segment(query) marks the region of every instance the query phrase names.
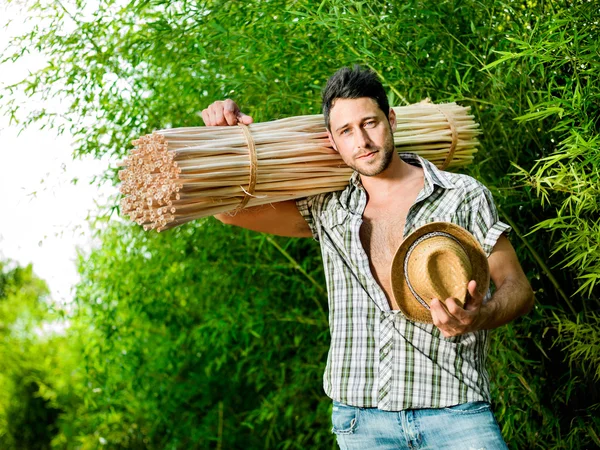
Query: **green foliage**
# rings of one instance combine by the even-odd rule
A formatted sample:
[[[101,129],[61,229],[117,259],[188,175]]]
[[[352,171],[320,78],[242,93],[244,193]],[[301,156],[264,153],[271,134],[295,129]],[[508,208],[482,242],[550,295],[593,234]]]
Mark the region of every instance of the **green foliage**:
[[[570,364],[579,364],[585,360],[585,366],[581,366],[585,374],[596,381],[600,380],[600,316],[596,313],[591,313],[584,318],[580,315],[575,322],[564,317],[555,316],[556,327],[558,332],[558,336],[557,343],[562,346],[566,354]]]
[[[578,448],[594,448],[599,445],[598,434],[600,423],[596,412],[600,406],[596,384],[592,374],[579,372],[581,361],[591,364],[591,372],[597,365],[597,354],[592,355],[593,347],[598,345],[598,332],[592,329],[594,324],[587,324],[581,328],[545,308],[537,308],[526,318],[496,330],[490,346],[490,369],[492,373],[492,391],[496,416],[500,423],[504,437],[511,448],[519,449]],[[575,369],[572,373],[563,366],[563,359],[568,359]],[[541,326],[545,327],[543,334],[538,330]]]
[[[574,270],[581,282],[576,292],[597,299],[593,289],[600,283],[600,164],[600,87],[597,82],[600,69],[598,54],[600,47],[600,28],[597,5],[590,2],[574,2],[571,7],[556,11],[549,20],[537,20],[527,40],[513,40],[517,46],[516,51],[507,53],[489,66],[500,64],[504,69],[513,70],[523,68],[533,84],[527,93],[528,112],[514,119],[522,123],[543,121],[548,135],[542,146],[542,157],[531,168],[519,170],[523,180],[534,188],[542,203],[553,207],[555,216],[537,224],[533,230],[560,231],[560,236],[553,240],[553,253],[560,255],[562,266]]]
[[[81,319],[94,328],[94,334],[84,347],[89,389],[85,399],[88,404],[88,420],[79,431],[81,441],[90,446],[101,437],[113,446],[163,448],[310,448],[332,445],[328,424],[329,403],[323,397],[320,386],[327,348],[327,319],[323,309],[325,297],[319,286],[308,281],[307,275],[322,280],[315,244],[298,240],[280,242],[248,232],[234,233],[212,219],[161,234],[150,234],[129,226],[114,224],[103,233],[103,246],[81,263],[83,283],[77,288]],[[317,273],[302,273],[287,257],[317,269]]]
[[[46,302],[48,291],[46,284],[35,276],[30,265],[24,268],[7,261],[0,261],[0,387],[0,447],[8,449],[49,449],[52,438],[58,431],[57,420],[60,411],[52,401],[53,393],[48,376],[52,364],[56,362],[57,342],[50,344],[37,336],[44,333],[43,320],[49,318]]]
[[[78,138],[76,154],[124,156],[130,140],[153,129],[200,124],[199,111],[215,100],[232,97],[258,121],[319,111],[319,89],[334,69],[357,62],[373,69],[384,82],[394,105],[431,98],[435,101],[457,101],[471,107],[484,132],[477,163],[468,170],[492,189],[504,221],[513,227],[512,241],[537,296],[538,306],[532,315],[494,332],[490,358],[494,402],[505,438],[512,448],[574,449],[600,446],[598,418],[598,282],[600,275],[599,165],[598,7],[596,2],[578,0],[320,1],[132,1],[126,4],[102,0],[92,9],[80,1],[33,3],[31,15],[45,18],[3,53],[5,64],[34,48],[48,54],[48,66],[2,93],[4,111],[27,125],[36,122],[68,130]],[[320,380],[327,344],[323,279],[314,243],[272,238],[225,228],[210,219],[158,236],[115,223],[99,234],[102,245],[80,261],[82,280],[69,338],[75,352],[82,354],[71,391],[55,388],[61,401],[60,431],[53,441],[56,448],[96,448],[100,442],[118,448],[331,448],[333,440],[328,431],[328,403],[321,393]],[[24,91],[30,96],[63,98],[64,112],[21,112],[11,92]]]

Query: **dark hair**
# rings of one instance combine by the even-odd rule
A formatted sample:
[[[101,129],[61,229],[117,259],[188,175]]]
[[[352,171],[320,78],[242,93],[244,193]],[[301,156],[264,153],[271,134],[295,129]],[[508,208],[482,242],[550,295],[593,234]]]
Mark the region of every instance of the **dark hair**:
[[[389,103],[384,89],[376,74],[370,70],[361,68],[358,64],[351,69],[347,67],[341,68],[330,77],[322,93],[322,107],[326,126],[329,131],[330,127],[330,112],[335,100],[339,98],[346,99],[353,99],[367,97],[374,99],[377,103],[379,107],[389,120]]]

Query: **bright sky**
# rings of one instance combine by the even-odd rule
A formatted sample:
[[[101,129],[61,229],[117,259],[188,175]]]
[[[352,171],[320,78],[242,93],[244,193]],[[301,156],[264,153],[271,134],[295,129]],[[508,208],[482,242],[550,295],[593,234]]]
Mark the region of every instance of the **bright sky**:
[[[36,274],[47,282],[51,290],[53,300],[59,303],[69,302],[72,298],[71,288],[78,280],[75,263],[77,246],[88,253],[92,243],[90,232],[86,220],[88,213],[96,208],[96,203],[104,204],[115,189],[107,185],[100,188],[89,184],[93,176],[101,174],[108,166],[109,162],[89,159],[73,161],[71,157],[73,149],[71,136],[64,134],[58,138],[54,130],[27,129],[20,134],[16,126],[9,126],[8,117],[0,116],[0,194],[4,202],[0,214],[0,259],[10,258],[22,265],[32,263]],[[0,91],[2,86],[22,79],[30,71],[42,67],[44,58],[34,54],[20,60],[18,64],[0,67]],[[24,30],[19,8],[0,4],[0,47],[4,47],[10,36],[17,34]],[[29,108],[42,106],[24,98]],[[3,27],[9,17],[14,20],[8,30]],[[53,108],[61,107],[57,104],[43,106]],[[74,178],[80,179],[76,185],[71,182]]]

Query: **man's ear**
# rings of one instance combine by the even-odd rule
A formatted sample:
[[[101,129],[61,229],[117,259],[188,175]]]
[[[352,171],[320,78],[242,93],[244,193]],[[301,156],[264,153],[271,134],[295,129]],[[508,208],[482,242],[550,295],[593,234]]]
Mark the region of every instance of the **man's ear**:
[[[396,115],[395,111],[390,106],[389,117],[389,119],[390,127],[393,134],[395,132],[397,128]]]
[[[339,152],[335,143],[332,135],[330,131],[331,130],[327,130],[327,135],[331,145],[332,146],[334,150]]]

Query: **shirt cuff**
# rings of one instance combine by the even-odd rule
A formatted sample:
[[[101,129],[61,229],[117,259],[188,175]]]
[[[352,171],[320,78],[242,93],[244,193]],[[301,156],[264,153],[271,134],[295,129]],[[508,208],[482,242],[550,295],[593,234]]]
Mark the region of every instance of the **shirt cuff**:
[[[484,238],[484,241],[482,247],[487,256],[489,257],[493,250],[493,249],[499,238],[503,233],[508,233],[512,230],[510,226],[500,221],[498,221],[488,229],[487,233]]]

